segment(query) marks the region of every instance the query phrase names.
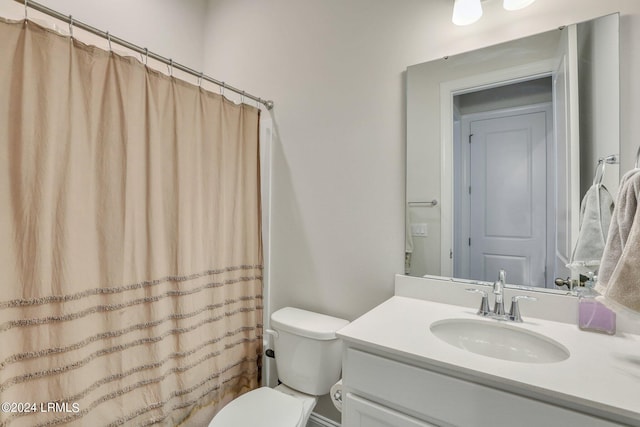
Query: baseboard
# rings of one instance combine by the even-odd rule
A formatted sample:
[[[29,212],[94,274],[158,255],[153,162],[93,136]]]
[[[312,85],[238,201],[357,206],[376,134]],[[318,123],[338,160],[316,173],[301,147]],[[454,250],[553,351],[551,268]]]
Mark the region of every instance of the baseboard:
[[[307,424],[307,427],[340,427],[341,424],[327,418],[314,412],[311,415]]]

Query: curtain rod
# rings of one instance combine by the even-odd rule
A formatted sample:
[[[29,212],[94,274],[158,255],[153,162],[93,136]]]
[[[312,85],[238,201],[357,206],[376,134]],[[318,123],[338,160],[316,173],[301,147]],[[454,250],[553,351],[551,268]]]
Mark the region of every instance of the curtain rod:
[[[34,1],[28,0],[13,0],[25,5],[25,19],[27,19],[27,7],[43,13],[68,24],[70,28],[77,27],[88,32],[101,37],[117,44],[145,56],[145,58],[151,58],[168,66],[215,84],[225,90],[229,90],[242,96],[253,100],[264,105],[270,111],[274,106],[273,101],[263,99],[247,93],[244,91],[205,75],[181,64],[174,62],[172,59],[164,57],[111,34],[100,30],[92,26],[77,20],[73,19],[72,15],[65,15]]]

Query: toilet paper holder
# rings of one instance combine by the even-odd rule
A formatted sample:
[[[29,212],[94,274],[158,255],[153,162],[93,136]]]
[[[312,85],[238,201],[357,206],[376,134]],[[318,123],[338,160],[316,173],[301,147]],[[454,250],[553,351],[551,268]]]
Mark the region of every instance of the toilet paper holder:
[[[336,390],[333,395],[333,399],[338,402],[342,403],[342,391],[340,390]]]
[[[332,386],[330,390],[330,397],[333,404],[339,412],[342,412],[343,399],[342,386],[342,378],[337,383]]]

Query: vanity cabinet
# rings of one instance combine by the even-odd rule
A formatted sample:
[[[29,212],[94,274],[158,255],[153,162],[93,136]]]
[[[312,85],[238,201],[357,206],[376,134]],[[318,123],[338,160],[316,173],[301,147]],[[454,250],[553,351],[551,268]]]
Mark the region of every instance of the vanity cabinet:
[[[350,393],[346,396],[346,407],[345,417],[349,419],[349,426],[366,427],[436,427],[436,426],[406,415],[386,407],[364,399]]]
[[[343,427],[429,427],[433,426],[496,427],[511,427],[515,425],[522,427],[559,426],[604,427],[622,425],[562,407],[440,373],[394,355],[382,353],[374,348],[369,349],[359,344],[355,347],[346,342],[343,357],[343,393],[346,397],[343,407]]]

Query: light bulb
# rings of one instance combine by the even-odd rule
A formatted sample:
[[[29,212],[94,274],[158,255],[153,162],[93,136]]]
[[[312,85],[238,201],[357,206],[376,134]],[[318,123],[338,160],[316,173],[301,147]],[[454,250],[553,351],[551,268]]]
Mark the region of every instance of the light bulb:
[[[453,11],[452,22],[456,25],[468,25],[477,21],[481,17],[483,13],[481,4],[481,0],[455,0]]]
[[[503,5],[504,9],[507,10],[512,11],[521,9],[526,7],[532,4],[535,0],[504,0]]]

